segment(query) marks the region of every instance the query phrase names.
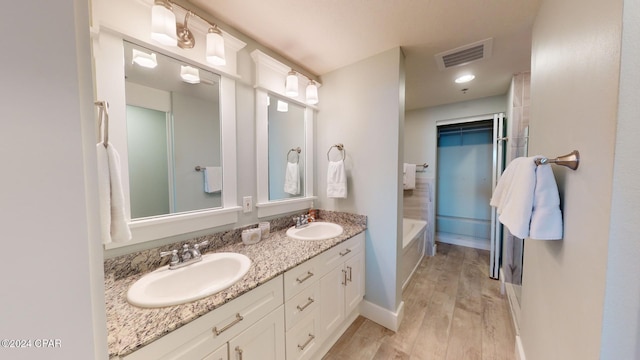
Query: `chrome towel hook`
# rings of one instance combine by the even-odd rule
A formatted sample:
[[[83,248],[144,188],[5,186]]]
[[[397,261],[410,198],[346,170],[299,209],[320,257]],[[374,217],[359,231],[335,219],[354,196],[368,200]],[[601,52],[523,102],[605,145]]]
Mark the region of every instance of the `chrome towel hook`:
[[[578,150],[575,150],[570,153],[553,159],[543,158],[539,158],[535,159],[536,165],[555,164],[567,167],[575,171],[578,168],[580,160],[580,155]]]

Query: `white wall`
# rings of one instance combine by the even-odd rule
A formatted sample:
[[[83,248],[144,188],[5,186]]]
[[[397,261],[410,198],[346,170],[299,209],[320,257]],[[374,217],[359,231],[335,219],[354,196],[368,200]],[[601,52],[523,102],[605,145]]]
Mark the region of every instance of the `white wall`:
[[[610,217],[619,78],[620,43],[622,0],[601,1],[593,0],[543,0],[533,30],[531,85],[531,111],[529,153],[556,157],[577,148],[581,154],[580,168],[576,171],[553,165],[560,192],[564,223],[564,238],[560,241],[543,241],[525,240],[522,300],[521,336],[527,360],[580,359],[599,359],[600,351],[607,256],[610,234]],[[637,313],[627,315],[637,317]]]
[[[322,76],[323,85],[320,89],[321,109],[317,118],[317,127],[318,207],[323,209],[352,212],[368,216],[368,226],[366,240],[366,300],[394,312],[401,302],[400,290],[401,286],[397,278],[398,260],[399,219],[401,215],[401,167],[402,151],[400,145],[404,115],[403,55],[398,47]],[[326,171],[328,162],[325,155],[330,146],[339,143],[344,143],[347,156],[345,161],[348,175],[348,199],[329,199],[326,195]],[[333,157],[338,155],[334,148]]]
[[[455,119],[502,112],[506,112],[507,106],[507,100],[506,95],[500,95],[474,100],[443,105],[407,111],[405,125],[404,154],[404,158],[403,162],[419,164],[428,163],[429,167],[423,172],[418,173],[418,176],[435,177],[437,165],[436,160],[437,156],[437,135],[436,122],[442,120]]]
[[[640,26],[638,22],[640,11],[640,3],[635,0],[625,0],[623,18],[621,73],[615,153],[613,173],[613,187],[610,222],[604,312],[600,359],[640,359],[640,243],[637,238],[640,231],[640,181],[640,169],[637,158],[640,151],[638,140],[640,136],[640,102],[638,102],[638,84],[640,84]]]
[[[106,355],[106,336],[103,280],[98,221],[96,175],[87,166],[95,163],[95,136],[88,25],[88,2],[80,0],[66,0],[47,2],[26,0],[12,3],[0,13],[0,28],[6,34],[22,28],[20,42],[8,37],[0,38],[2,91],[0,102],[4,117],[0,124],[0,152],[2,156],[2,176],[0,180],[0,228],[3,246],[0,267],[2,286],[0,293],[0,339],[60,339],[62,347],[49,349],[37,348],[14,349],[0,348],[0,359],[101,359]],[[16,14],[28,14],[28,24],[37,24],[37,28],[25,29],[25,18]]]

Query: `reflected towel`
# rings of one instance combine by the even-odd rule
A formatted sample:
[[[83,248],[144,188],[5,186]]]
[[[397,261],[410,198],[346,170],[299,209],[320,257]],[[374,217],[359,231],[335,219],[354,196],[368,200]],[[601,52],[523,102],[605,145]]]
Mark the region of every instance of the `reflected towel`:
[[[99,199],[99,203],[101,218],[101,234],[103,243],[118,242],[122,242],[130,240],[132,236],[129,228],[124,206],[124,195],[121,178],[120,169],[120,159],[118,154],[114,147],[109,143],[106,149],[102,143],[98,143],[97,148],[98,181]]]
[[[414,164],[404,163],[403,176],[403,188],[404,190],[408,190],[415,189],[416,185],[416,165]]]
[[[542,156],[516,158],[510,163],[502,175],[491,198],[490,205],[496,207],[500,222],[504,224],[514,236],[524,239],[528,238],[542,240],[562,239],[562,218],[559,206],[559,199],[558,190],[552,170],[548,165],[537,166],[534,160]]]
[[[331,161],[328,163],[327,182],[327,197],[332,198],[347,198],[347,182],[346,173],[343,160],[338,161]]]
[[[211,193],[218,192],[222,190],[222,167],[204,167],[204,191],[207,193]]]
[[[300,186],[299,165],[296,163],[287,162],[287,165],[285,174],[284,191],[289,194],[294,195],[298,195],[300,192]]]

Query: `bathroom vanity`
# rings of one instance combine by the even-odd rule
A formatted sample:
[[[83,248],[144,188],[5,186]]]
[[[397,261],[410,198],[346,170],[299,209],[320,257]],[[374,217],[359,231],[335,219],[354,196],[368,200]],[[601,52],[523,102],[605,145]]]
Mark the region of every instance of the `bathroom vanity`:
[[[366,218],[351,217],[339,220],[331,219],[345,228],[343,234],[333,239],[312,241],[298,240],[286,237],[286,229],[272,232],[269,238],[254,245],[246,246],[239,241],[213,250],[217,252],[236,252],[248,256],[252,262],[249,272],[239,281],[229,288],[206,298],[180,305],[160,308],[140,308],[129,304],[126,299],[127,289],[146,272],[137,272],[126,266],[125,259],[115,259],[105,262],[105,279],[107,310],[107,323],[109,330],[109,354],[111,359],[205,359],[209,360],[230,359],[308,359],[321,358],[359,314],[359,305],[364,295],[364,246]],[[148,250],[146,253],[128,255],[126,261],[134,262],[154,254]]]

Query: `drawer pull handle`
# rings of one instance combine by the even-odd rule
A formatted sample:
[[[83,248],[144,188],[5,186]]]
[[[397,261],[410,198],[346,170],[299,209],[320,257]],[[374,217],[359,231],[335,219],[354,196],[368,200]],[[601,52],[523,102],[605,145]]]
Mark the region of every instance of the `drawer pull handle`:
[[[310,297],[308,297],[308,302],[302,306],[298,305],[297,308],[299,311],[303,311],[309,306],[313,303],[314,303],[314,299]]]
[[[344,252],[340,252],[339,254],[340,256],[344,256],[350,253],[351,251],[350,249],[346,249]]]
[[[311,334],[309,334],[309,337],[306,342],[302,345],[298,345],[298,347],[302,352],[315,338],[315,336]]]
[[[352,282],[352,267],[348,266],[347,265],[348,273],[348,279],[346,279],[350,282]]]
[[[343,279],[342,285],[346,286],[347,284],[347,271],[343,269],[342,268],[343,277],[344,281]]]
[[[235,349],[235,350],[238,355],[238,360],[242,360],[243,356],[243,351],[238,345]]]
[[[303,278],[302,279],[298,278],[296,278],[296,281],[301,284],[302,283],[310,278],[315,275],[312,272],[308,271],[307,270],[307,275]]]
[[[222,333],[238,323],[243,320],[243,317],[238,313],[236,313],[236,319],[232,322],[225,326],[219,330],[215,327],[213,328],[213,332],[218,336]],[[236,348],[237,351],[240,348]],[[241,351],[240,349],[240,353],[241,355]]]

